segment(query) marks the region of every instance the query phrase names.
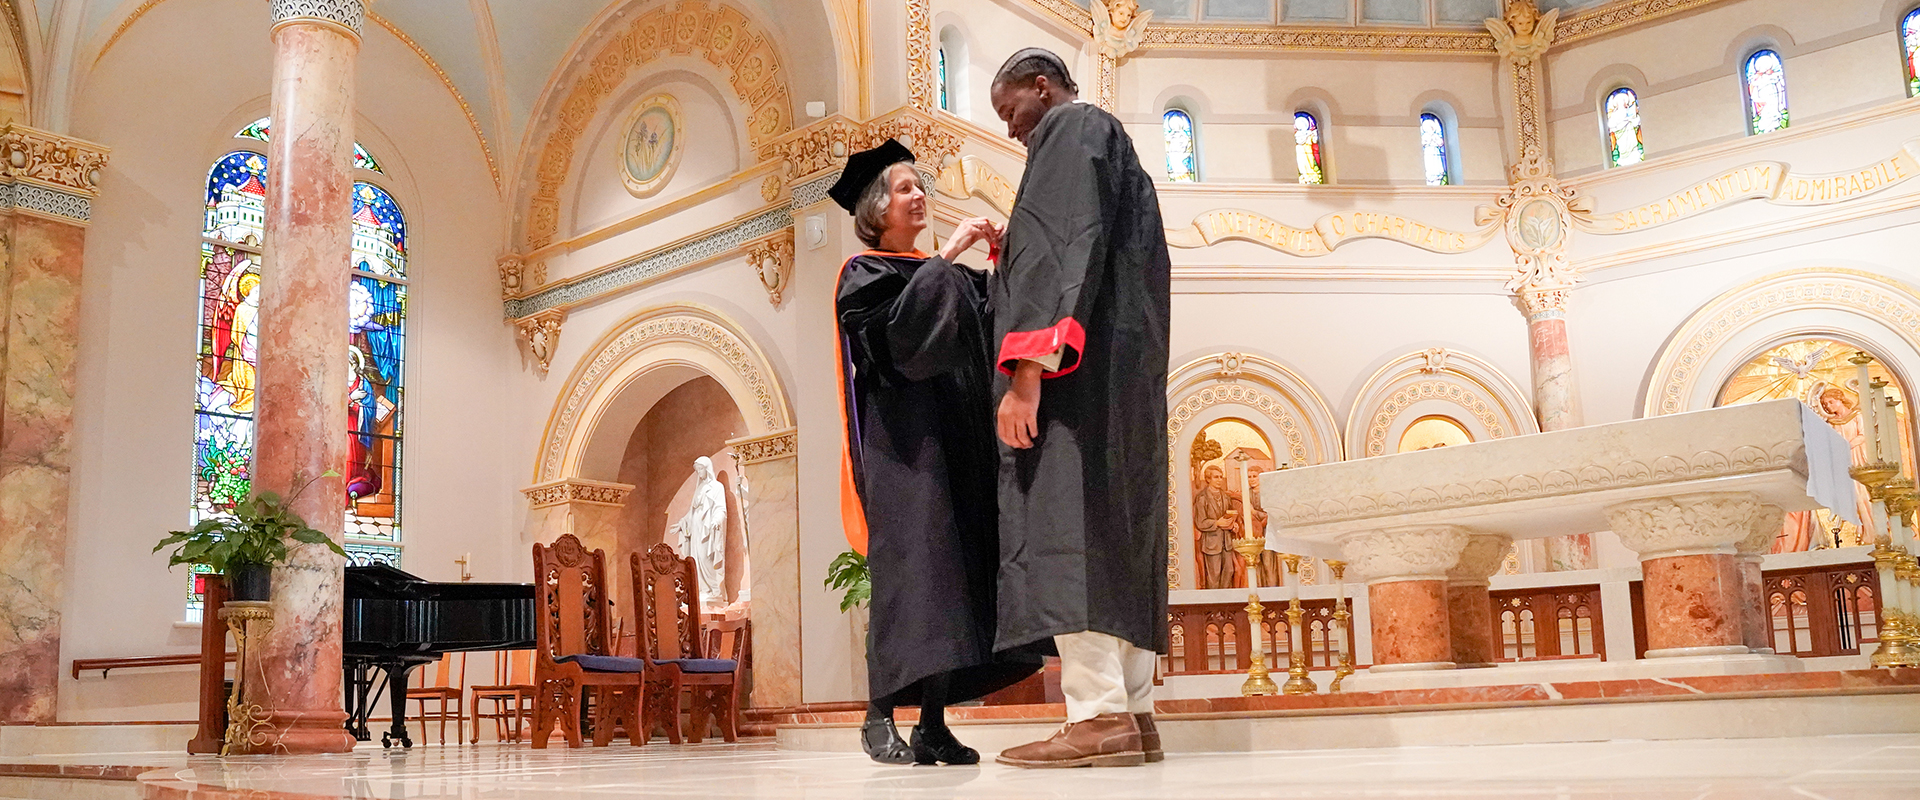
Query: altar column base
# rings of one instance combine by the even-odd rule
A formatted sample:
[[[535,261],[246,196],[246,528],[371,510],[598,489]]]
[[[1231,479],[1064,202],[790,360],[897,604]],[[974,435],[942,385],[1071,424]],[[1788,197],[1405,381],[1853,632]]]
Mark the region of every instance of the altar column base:
[[[1779,508],[1761,503],[1752,493],[1726,492],[1689,494],[1620,504],[1605,511],[1622,543],[1641,555],[1649,658],[1745,655],[1753,651],[1749,643],[1755,611],[1748,610],[1748,591],[1738,547],[1770,523],[1776,531],[1780,523]]]
[[[1489,580],[1499,569],[1512,543],[1509,537],[1491,534],[1471,534],[1457,563],[1448,573],[1447,598],[1452,660],[1461,668],[1493,666],[1495,650]]]
[[[1470,539],[1469,530],[1456,526],[1432,525],[1393,528],[1351,535],[1341,541],[1342,552],[1353,570],[1367,582],[1374,672],[1455,669],[1447,573],[1457,564]]]

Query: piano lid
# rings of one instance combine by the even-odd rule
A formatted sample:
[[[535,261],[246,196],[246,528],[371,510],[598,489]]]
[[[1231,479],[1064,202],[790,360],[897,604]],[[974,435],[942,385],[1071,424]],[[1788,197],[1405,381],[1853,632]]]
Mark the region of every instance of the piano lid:
[[[349,598],[439,599],[532,599],[533,583],[454,582],[431,582],[388,565],[375,564],[367,566],[350,566],[345,569],[344,597]]]

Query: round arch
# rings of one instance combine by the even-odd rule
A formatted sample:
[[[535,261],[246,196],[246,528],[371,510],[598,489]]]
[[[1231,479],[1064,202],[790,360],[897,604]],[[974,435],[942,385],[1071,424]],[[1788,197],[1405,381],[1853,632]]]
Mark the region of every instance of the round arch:
[[[1383,365],[1363,386],[1350,413],[1345,434],[1346,452],[1356,459],[1392,453],[1406,428],[1424,416],[1441,415],[1456,422],[1478,441],[1539,432],[1537,421],[1523,390],[1492,364],[1471,354],[1440,347],[1405,354]]]
[[[1880,353],[1903,386],[1914,386],[1912,369],[1920,363],[1920,295],[1913,286],[1883,275],[1839,268],[1810,268],[1775,274],[1733,289],[1705,305],[1678,328],[1654,363],[1643,399],[1643,415],[1648,417],[1711,408],[1723,384],[1738,368],[1765,351],[1791,340],[1826,336]]]
[[[639,311],[608,331],[586,353],[569,376],[549,418],[536,459],[533,484],[539,485],[561,480],[613,481],[632,429],[661,396],[687,381],[704,374],[719,382],[741,412],[748,437],[765,436],[792,428],[793,416],[784,388],[766,355],[738,326],[715,309],[689,304],[671,304]]]

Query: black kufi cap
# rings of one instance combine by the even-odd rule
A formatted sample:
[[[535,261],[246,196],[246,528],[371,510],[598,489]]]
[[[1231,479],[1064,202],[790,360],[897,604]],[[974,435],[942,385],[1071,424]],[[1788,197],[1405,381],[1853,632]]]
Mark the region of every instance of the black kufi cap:
[[[852,154],[848,159],[841,177],[828,191],[829,196],[849,213],[853,213],[861,195],[872,182],[895,163],[916,161],[913,153],[895,139],[890,138],[878,146]]]

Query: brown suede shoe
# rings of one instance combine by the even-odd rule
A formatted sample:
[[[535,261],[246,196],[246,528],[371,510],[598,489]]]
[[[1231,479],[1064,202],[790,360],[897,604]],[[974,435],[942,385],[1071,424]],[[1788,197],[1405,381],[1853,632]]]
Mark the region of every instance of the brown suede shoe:
[[[1146,763],[1155,763],[1164,761],[1165,755],[1161,742],[1161,738],[1154,721],[1153,716],[1150,712],[1133,714],[1133,718],[1140,733],[1142,748]]]
[[[1066,725],[1050,738],[1003,751],[997,758],[998,763],[1023,768],[1047,768],[1139,766],[1145,763],[1140,734],[1133,714],[1113,713]]]

